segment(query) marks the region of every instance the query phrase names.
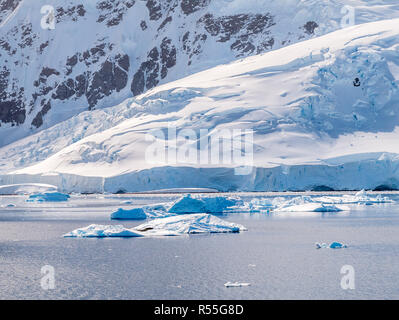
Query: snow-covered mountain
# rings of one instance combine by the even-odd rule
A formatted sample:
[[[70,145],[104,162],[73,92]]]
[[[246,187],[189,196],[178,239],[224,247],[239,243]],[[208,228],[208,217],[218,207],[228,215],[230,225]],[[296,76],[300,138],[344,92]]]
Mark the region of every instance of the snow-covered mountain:
[[[197,73],[179,80],[158,86],[141,95],[129,99],[114,107],[84,112],[58,124],[0,149],[3,184],[27,182],[38,182],[54,184],[67,191],[103,192],[136,191],[176,188],[212,188],[220,190],[298,190],[379,188],[399,186],[399,155],[397,143],[399,136],[399,18],[359,25],[258,55],[242,59]],[[249,129],[254,131],[253,170],[245,175],[237,175],[234,165],[189,163],[151,162],[146,155],[153,142],[146,138],[152,129],[160,129],[166,133],[171,128],[195,130],[208,129],[207,139],[224,130]],[[165,144],[172,150],[179,142],[169,136]],[[199,149],[198,140],[194,140],[191,147]]]
[[[113,106],[132,96],[136,96],[160,84],[166,83],[214,66],[241,58],[273,50],[339,29],[343,6],[348,4],[356,7],[356,24],[399,16],[396,1],[336,0],[323,1],[315,0],[263,0],[253,1],[231,0],[12,0],[0,0],[0,147],[66,120],[84,111]],[[44,16],[40,9],[46,4],[55,7],[54,16],[48,16],[48,20],[55,19],[55,30],[44,30],[41,23]]]

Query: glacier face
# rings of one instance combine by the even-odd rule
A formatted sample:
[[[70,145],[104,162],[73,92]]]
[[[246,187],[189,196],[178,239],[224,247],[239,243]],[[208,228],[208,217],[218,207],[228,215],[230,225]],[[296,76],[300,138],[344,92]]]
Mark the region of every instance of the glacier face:
[[[58,186],[62,191],[94,192],[143,191],[173,188],[211,188],[223,191],[268,191],[334,189],[369,189],[399,186],[399,154],[397,145],[399,112],[397,107],[399,95],[399,19],[394,19],[359,25],[259,55],[253,56],[203,71],[173,82],[161,85],[114,107],[82,113],[56,125],[0,149],[1,184],[11,184],[29,182],[46,183]],[[254,132],[253,170],[247,175],[237,176],[233,165],[203,165],[189,163],[149,162],[145,154],[151,144],[145,136],[155,128],[167,131],[172,126],[178,129],[208,129],[208,137],[212,138],[219,130],[250,129]],[[177,141],[167,137],[165,143],[172,147]]]
[[[133,95],[138,95],[156,86],[235,59],[265,52],[335,30],[340,29],[341,9],[346,4],[356,5],[358,23],[398,16],[397,6],[392,1],[382,0],[369,4],[365,1],[336,0],[325,2],[310,0],[265,0],[253,2],[238,0],[116,0],[65,1],[51,0],[2,0],[0,7],[0,147],[71,118],[83,111],[112,106]],[[39,11],[43,5],[52,5],[54,9],[55,30],[45,30],[41,28],[42,15]]]

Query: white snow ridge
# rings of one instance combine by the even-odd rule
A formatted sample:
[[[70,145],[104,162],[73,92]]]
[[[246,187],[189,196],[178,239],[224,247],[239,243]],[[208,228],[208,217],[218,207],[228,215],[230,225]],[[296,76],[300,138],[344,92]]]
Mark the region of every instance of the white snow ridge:
[[[253,191],[316,190],[323,188],[338,190],[354,190],[399,187],[399,108],[399,18],[358,25],[283,48],[215,67],[179,80],[161,85],[113,107],[85,112],[0,149],[0,184],[42,183],[56,186],[60,192],[141,192],[155,190],[208,188],[223,191]],[[253,132],[253,160],[248,174],[236,175],[236,164],[169,161],[161,157],[149,160],[147,155],[155,141],[148,139],[154,128],[166,133],[172,127],[180,131],[189,129],[199,133],[201,129],[207,130],[207,138],[214,138],[223,130],[249,130]],[[288,210],[335,211],[343,210],[336,203],[316,205],[312,204]],[[156,140],[171,149],[179,143],[179,138],[166,135]],[[191,147],[197,152],[200,148],[200,138],[192,139]],[[79,138],[73,133],[77,130],[82,133]]]

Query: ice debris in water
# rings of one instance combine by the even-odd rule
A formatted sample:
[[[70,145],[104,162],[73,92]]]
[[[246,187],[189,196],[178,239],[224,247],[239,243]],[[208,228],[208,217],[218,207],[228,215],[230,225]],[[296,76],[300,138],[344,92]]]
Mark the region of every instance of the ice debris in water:
[[[111,214],[111,219],[138,220],[138,219],[155,218],[166,217],[184,214],[196,214],[200,213],[217,214],[221,214],[225,212],[231,212],[230,208],[242,206],[243,201],[237,198],[220,196],[192,196],[191,194],[187,194],[172,202],[151,205],[143,206],[144,207],[130,210],[121,209]]]
[[[66,237],[89,238],[119,237],[143,237],[140,233],[135,232],[134,230],[128,229],[120,225],[99,225],[93,224],[86,227],[77,229],[68,233],[63,236]]]
[[[244,226],[237,224],[225,221],[209,214],[190,214],[188,215],[180,215],[164,218],[159,218],[133,228],[129,229],[122,226],[108,225],[96,225],[94,224],[84,228],[77,229],[64,235],[64,237],[138,237],[171,236],[177,236],[187,234],[214,233],[236,233],[247,230]]]
[[[373,197],[366,192],[365,190],[361,190],[354,195],[331,196],[326,196],[313,198],[313,201],[328,204],[360,204],[367,205],[387,203],[392,203],[395,202],[387,197],[384,197],[380,194],[375,197]]]
[[[194,198],[191,194],[187,194],[174,202],[169,210],[168,209],[169,213],[183,214],[198,213],[223,213],[230,207],[237,205],[238,203],[242,203],[242,201],[236,198],[219,196],[220,197],[203,197],[199,196]]]
[[[250,286],[250,283],[240,282],[228,282],[223,285],[228,288],[231,287],[245,287]]]
[[[36,193],[49,192],[53,192],[57,191],[57,187],[52,185],[47,184],[31,183],[25,183],[23,184],[1,185],[0,188],[0,195],[20,195],[25,194],[27,195]]]
[[[316,249],[328,248],[333,249],[338,249],[347,248],[348,246],[344,244],[337,242],[333,242],[329,245],[328,245],[325,243],[316,243]]]
[[[344,211],[349,209],[345,207],[340,207],[333,205],[328,205],[316,203],[307,203],[307,204],[288,206],[279,207],[275,209],[275,211],[280,212],[339,212]]]
[[[27,201],[28,202],[61,202],[68,201],[70,197],[68,194],[64,194],[59,192],[46,192],[44,193],[39,193],[30,195]]]

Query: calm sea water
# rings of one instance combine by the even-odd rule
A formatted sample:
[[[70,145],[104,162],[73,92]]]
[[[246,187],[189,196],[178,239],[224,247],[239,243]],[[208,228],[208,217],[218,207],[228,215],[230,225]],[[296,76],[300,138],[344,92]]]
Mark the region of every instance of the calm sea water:
[[[25,202],[25,197],[0,197],[0,205],[15,204],[14,208],[0,208],[0,299],[399,299],[399,205],[393,204],[366,206],[351,206],[352,210],[347,213],[298,215],[232,214],[222,218],[246,225],[249,231],[239,234],[222,234],[159,238],[106,239],[81,239],[61,238],[64,233],[93,223],[102,224],[122,224],[109,221],[110,212],[122,206],[132,207],[176,199],[175,195],[150,196],[141,195],[74,196],[70,202],[62,204],[31,204]],[[55,268],[55,289],[46,291],[41,288],[41,267],[49,264]],[[340,283],[343,276],[340,272],[343,265],[352,265],[355,271],[355,290],[343,290]],[[349,248],[341,250],[316,250],[313,243],[339,241],[349,244]],[[237,288],[225,288],[224,283],[229,281],[249,282],[252,286]],[[122,222],[126,226],[131,227],[141,222]],[[123,203],[128,200],[133,201],[132,205]],[[397,195],[390,196],[399,200]]]

